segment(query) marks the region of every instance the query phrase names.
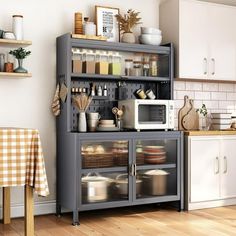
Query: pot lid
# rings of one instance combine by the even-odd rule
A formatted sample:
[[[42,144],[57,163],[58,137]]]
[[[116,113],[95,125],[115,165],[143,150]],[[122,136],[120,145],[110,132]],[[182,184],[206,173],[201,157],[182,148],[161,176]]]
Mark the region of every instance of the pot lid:
[[[163,170],[157,170],[159,169],[155,170],[150,170],[145,172],[145,173],[143,174],[152,176],[157,175],[168,175],[169,173]]]

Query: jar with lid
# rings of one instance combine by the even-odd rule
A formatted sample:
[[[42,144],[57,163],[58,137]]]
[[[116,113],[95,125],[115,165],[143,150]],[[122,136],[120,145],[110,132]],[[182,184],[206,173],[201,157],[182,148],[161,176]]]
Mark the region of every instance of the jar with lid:
[[[120,54],[118,53],[120,52],[115,52],[112,54],[110,54],[110,59],[109,70],[109,74],[116,75],[121,75],[121,58],[122,58]]]
[[[150,57],[150,76],[158,76],[158,57],[154,55]]]
[[[108,64],[109,66],[108,59],[108,55],[106,51],[96,51],[96,73],[99,74],[107,75],[108,73]]]
[[[96,36],[96,24],[95,26],[94,22],[90,22],[88,17],[84,17],[83,32],[84,35]]]
[[[144,56],[143,59],[143,76],[149,76],[150,64],[149,66],[150,61],[149,63],[149,57],[148,56]]]
[[[86,50],[88,51],[83,51],[84,55],[83,68],[83,72],[89,74],[94,74],[95,72],[95,63],[96,65],[95,58],[95,52],[94,54],[93,50]]]
[[[131,76],[131,72],[133,68],[133,60],[131,59],[125,59],[125,75],[127,76]]]
[[[77,48],[72,48],[72,72],[75,73],[82,73],[82,66],[83,58],[83,54],[81,50]]]
[[[134,61],[133,64],[133,69],[131,71],[131,75],[134,76],[142,76],[142,61]]]

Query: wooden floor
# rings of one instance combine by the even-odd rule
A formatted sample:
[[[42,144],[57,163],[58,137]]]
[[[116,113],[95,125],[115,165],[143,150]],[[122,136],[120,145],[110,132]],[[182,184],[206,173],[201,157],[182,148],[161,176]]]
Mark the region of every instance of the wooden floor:
[[[236,235],[236,206],[218,208],[178,213],[175,209],[160,208],[156,206],[151,205],[147,206],[128,208],[114,209],[89,212],[84,212],[80,214],[80,221],[81,225],[77,227],[71,225],[71,214],[64,214],[60,219],[53,215],[41,216],[35,217],[35,234],[38,236],[74,236],[72,235],[84,236],[139,236],[143,235],[148,236],[169,236],[186,236],[197,236],[202,235],[211,236],[231,236]],[[0,235],[11,236],[16,236],[23,235],[24,230],[23,229],[24,222],[22,218],[18,219],[13,219],[11,225],[4,225],[0,224]]]

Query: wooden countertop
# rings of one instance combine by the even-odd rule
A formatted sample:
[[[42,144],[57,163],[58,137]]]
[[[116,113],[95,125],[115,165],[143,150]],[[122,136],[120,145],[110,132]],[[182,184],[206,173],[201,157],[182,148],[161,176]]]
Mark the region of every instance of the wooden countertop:
[[[187,136],[205,136],[220,135],[236,135],[236,130],[210,130],[208,131],[201,130],[197,131],[184,131],[184,134]]]

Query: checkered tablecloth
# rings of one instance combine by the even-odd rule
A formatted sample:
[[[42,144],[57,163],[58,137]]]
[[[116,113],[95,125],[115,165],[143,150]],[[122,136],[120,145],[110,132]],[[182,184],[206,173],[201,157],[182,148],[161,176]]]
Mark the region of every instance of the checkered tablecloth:
[[[38,130],[30,129],[6,128],[0,128],[0,187],[15,186],[20,186],[27,185],[32,186],[37,194],[41,196],[47,196],[49,192],[42,150],[40,138]]]

